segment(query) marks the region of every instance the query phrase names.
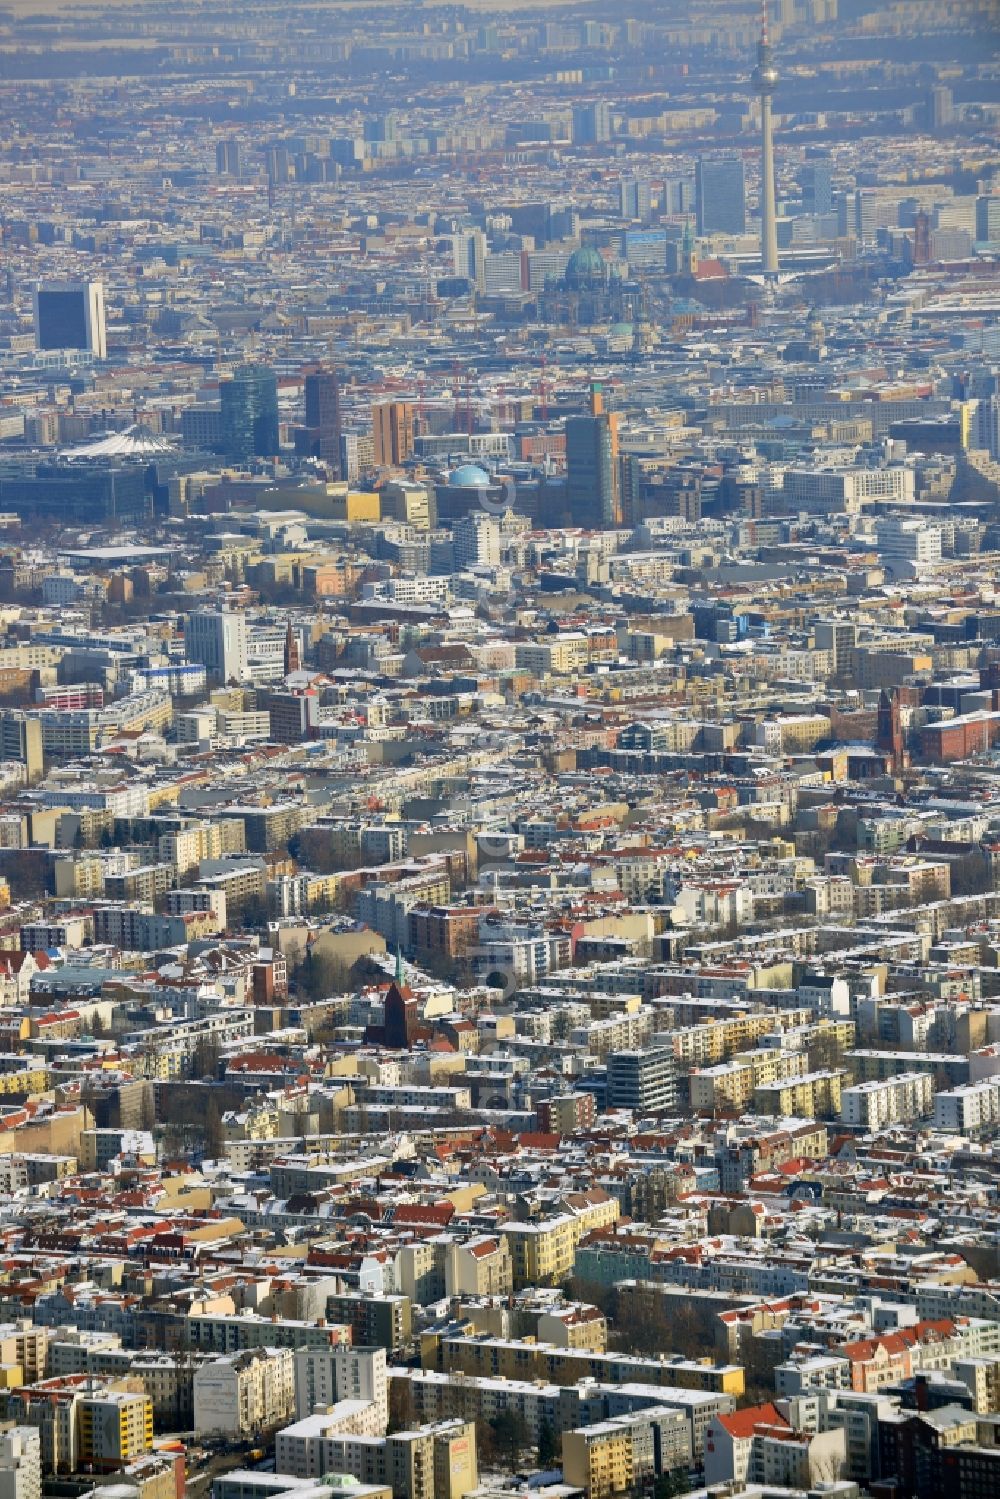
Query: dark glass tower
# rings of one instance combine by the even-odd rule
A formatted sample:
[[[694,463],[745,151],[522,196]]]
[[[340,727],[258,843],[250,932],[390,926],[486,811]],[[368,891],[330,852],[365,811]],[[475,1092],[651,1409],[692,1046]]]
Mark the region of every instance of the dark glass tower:
[[[571,524],[597,530],[615,524],[616,514],[614,434],[608,415],[603,413],[594,415],[572,416],[566,419],[567,502]]]
[[[244,365],[237,369],[232,379],[221,384],[221,412],[223,444],[226,456],[234,460],[245,461],[253,457],[273,457],[278,453],[279,443],[277,381],[274,372],[264,365]]]
[[[313,454],[334,471],[334,476],[340,478],[341,449],[341,414],[339,384],[336,372],[332,370],[317,370],[307,374],[305,381],[305,423],[310,435],[310,444]]]

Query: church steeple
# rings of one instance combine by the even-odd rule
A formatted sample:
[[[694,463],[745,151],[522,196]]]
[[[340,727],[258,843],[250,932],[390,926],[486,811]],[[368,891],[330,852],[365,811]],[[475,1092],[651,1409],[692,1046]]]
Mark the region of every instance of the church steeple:
[[[883,688],[880,694],[878,710],[876,747],[890,757],[893,771],[896,772],[902,767],[904,758],[904,747],[899,697],[894,689],[891,694]]]
[[[291,621],[287,625],[284,649],[284,672],[285,676],[300,669],[301,661],[299,646],[293,631]]]

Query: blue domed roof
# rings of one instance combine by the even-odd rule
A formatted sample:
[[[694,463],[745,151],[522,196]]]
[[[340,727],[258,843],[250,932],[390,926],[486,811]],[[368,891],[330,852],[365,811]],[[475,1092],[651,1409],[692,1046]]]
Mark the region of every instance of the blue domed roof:
[[[455,487],[489,487],[491,481],[487,473],[479,466],[472,464],[467,464],[461,466],[453,472],[450,478],[450,484]]]

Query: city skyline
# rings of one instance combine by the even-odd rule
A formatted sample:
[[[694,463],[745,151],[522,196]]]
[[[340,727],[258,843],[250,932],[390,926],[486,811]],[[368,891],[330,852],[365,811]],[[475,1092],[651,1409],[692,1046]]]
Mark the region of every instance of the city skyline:
[[[995,8],[985,0],[667,0],[613,15],[590,6],[342,6],[14,0],[0,21],[0,823],[0,1499],[776,1499],[984,1499],[1000,1490],[1000,99]]]

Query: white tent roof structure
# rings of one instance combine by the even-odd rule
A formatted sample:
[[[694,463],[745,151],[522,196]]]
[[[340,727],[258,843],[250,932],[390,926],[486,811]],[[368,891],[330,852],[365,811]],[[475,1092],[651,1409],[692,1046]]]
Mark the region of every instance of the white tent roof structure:
[[[135,424],[122,431],[109,433],[93,441],[64,450],[63,456],[70,459],[94,459],[119,458],[143,460],[174,453],[175,449],[166,438],[154,434],[142,424]]]

